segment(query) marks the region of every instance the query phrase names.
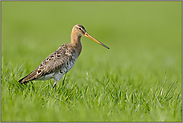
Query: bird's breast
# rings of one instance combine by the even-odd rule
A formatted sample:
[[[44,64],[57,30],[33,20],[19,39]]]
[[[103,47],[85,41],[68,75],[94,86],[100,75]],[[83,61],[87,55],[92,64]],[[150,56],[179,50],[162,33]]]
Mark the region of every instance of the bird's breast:
[[[67,62],[64,64],[63,69],[63,70],[65,73],[71,70],[73,67],[77,59],[77,56],[70,56]]]
[[[58,81],[62,78],[63,75],[72,69],[77,59],[78,58],[71,58],[66,62],[64,63],[61,69],[54,74],[54,78]],[[71,55],[71,57],[72,57],[72,56]]]

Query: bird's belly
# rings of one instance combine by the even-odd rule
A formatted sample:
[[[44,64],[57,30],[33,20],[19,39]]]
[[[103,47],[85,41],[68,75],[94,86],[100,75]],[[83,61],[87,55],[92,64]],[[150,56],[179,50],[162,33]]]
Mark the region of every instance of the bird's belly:
[[[53,78],[58,81],[62,78],[63,75],[72,69],[75,63],[76,59],[74,60],[68,61],[63,65],[61,69],[49,74],[43,76],[37,79],[40,80],[48,80]]]
[[[54,78],[55,72],[42,76],[36,80],[48,80]]]
[[[60,80],[65,73],[64,72],[62,73],[58,71],[56,72],[54,72],[41,77],[36,80],[48,80],[53,78],[57,80]]]
[[[75,63],[75,61],[68,61],[68,62],[64,64],[62,68],[57,72],[54,74],[54,80],[55,78],[58,82],[62,77],[63,75],[72,69]]]
[[[59,81],[65,73],[63,73],[57,72],[56,74],[55,72],[54,79],[58,81]]]

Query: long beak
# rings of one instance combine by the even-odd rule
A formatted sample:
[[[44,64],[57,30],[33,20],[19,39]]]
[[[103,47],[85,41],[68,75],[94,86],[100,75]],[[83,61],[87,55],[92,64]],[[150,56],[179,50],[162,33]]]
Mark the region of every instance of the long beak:
[[[85,33],[85,37],[86,37],[90,39],[103,46],[107,48],[108,49],[110,48],[108,47],[94,38],[86,32]]]

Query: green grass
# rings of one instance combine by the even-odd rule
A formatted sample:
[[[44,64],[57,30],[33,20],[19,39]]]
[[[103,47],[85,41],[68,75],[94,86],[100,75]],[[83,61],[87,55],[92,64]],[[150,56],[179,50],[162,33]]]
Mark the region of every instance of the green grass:
[[[52,122],[57,121],[116,121],[120,122],[145,121],[161,121],[182,122],[182,92],[181,59],[181,2],[4,2],[1,3],[2,30],[1,45],[1,121],[48,121]],[[63,44],[70,42],[70,37],[71,29],[76,24],[82,24],[91,35],[111,48],[108,50],[87,38],[81,38],[83,47],[82,52],[72,70],[69,72],[58,82],[56,91],[52,88],[53,80],[41,81],[36,81],[21,86],[18,82],[18,80],[28,74],[33,70],[50,54]]]

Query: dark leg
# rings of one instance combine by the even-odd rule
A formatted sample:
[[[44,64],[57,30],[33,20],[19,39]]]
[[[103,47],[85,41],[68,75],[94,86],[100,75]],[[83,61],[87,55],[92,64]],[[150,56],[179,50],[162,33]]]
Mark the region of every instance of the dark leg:
[[[56,92],[56,86],[57,82],[55,78],[54,80],[53,89],[54,87]]]

